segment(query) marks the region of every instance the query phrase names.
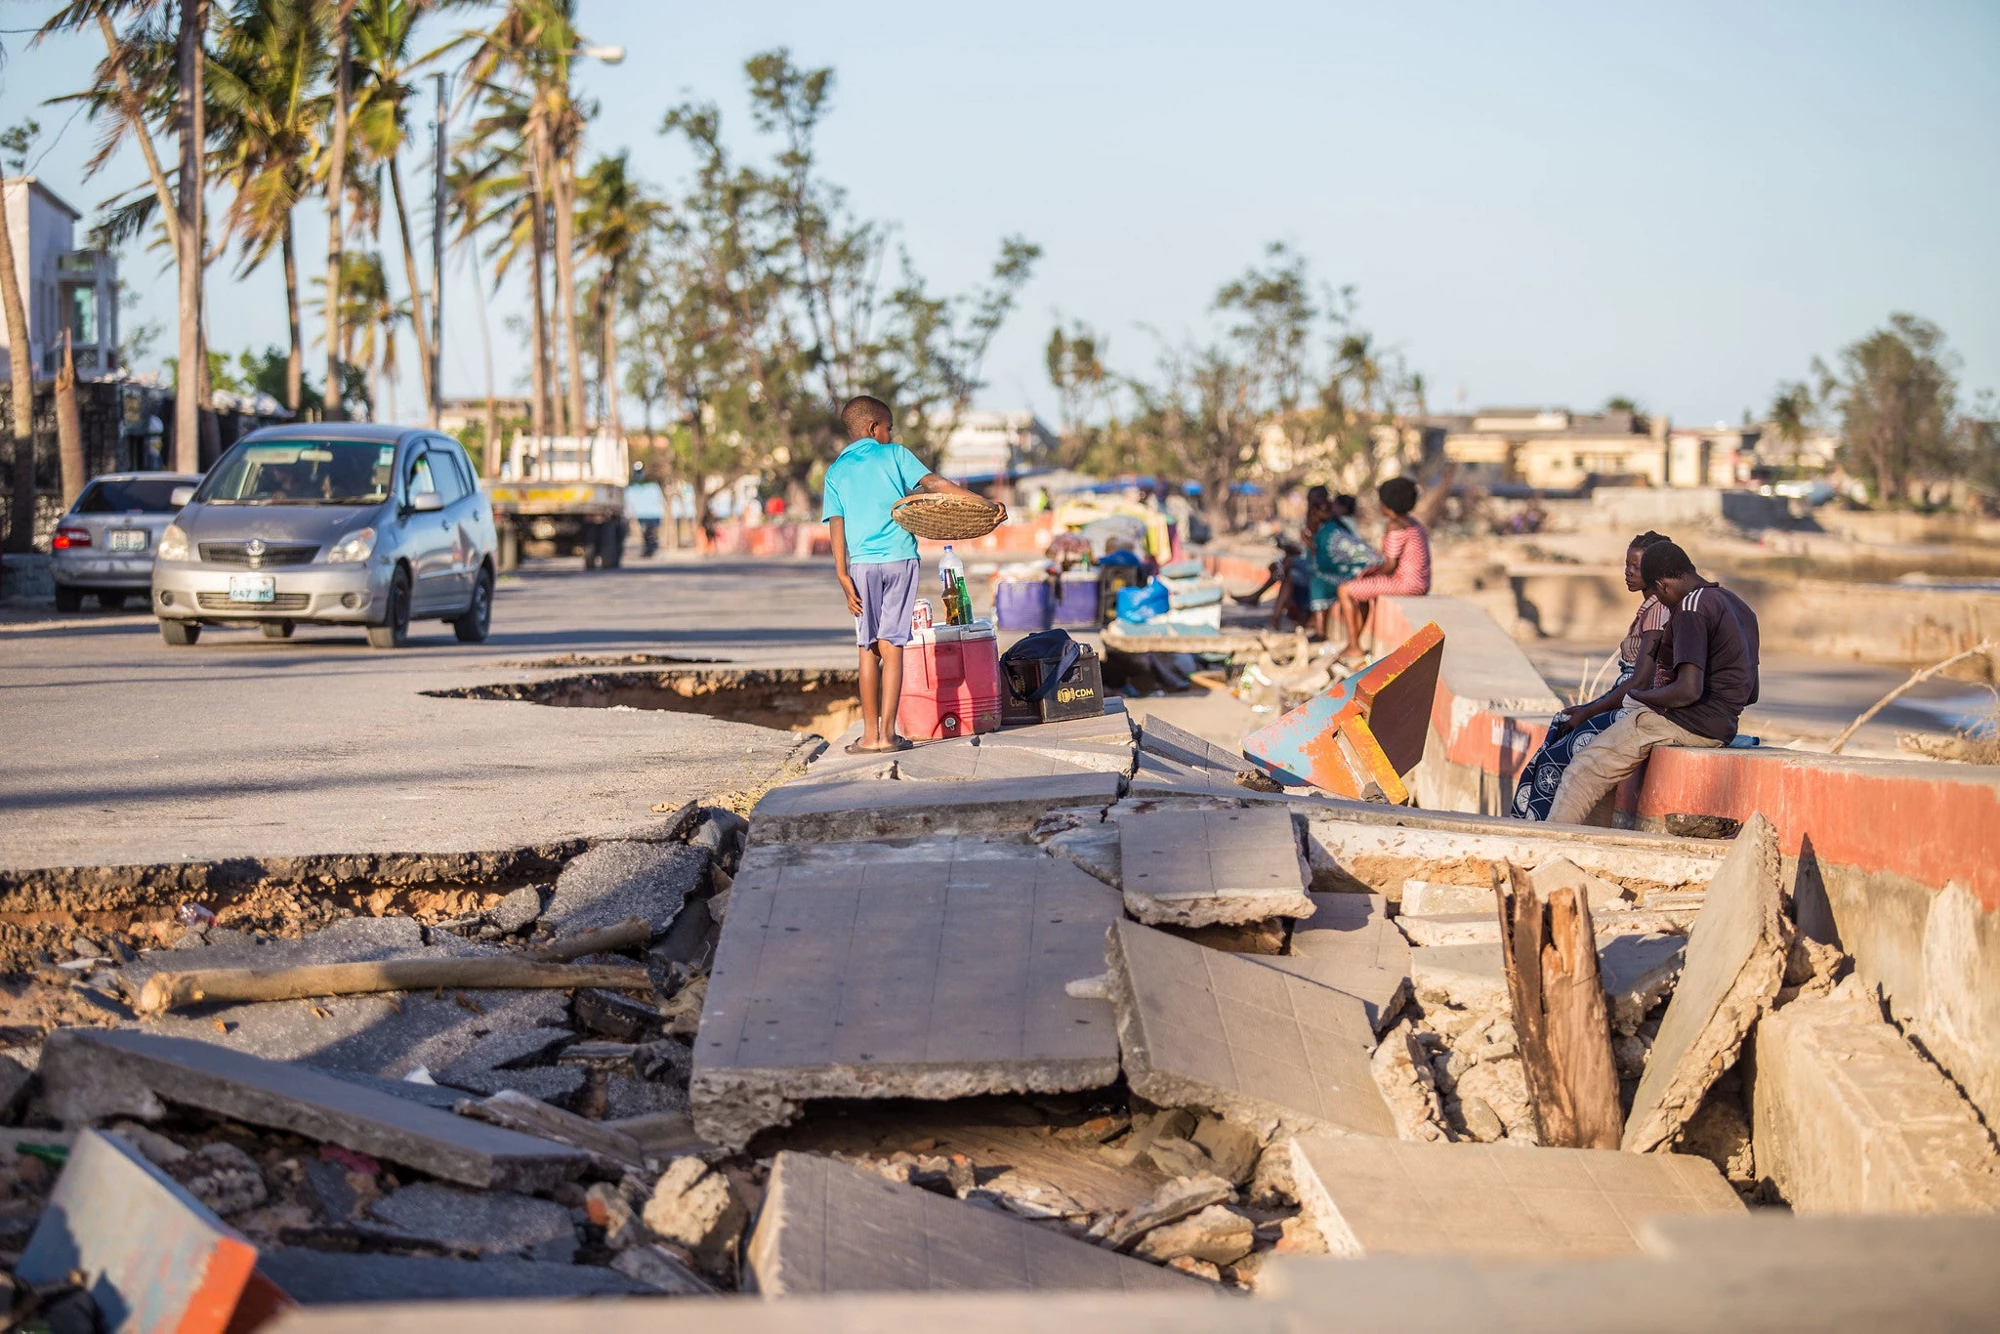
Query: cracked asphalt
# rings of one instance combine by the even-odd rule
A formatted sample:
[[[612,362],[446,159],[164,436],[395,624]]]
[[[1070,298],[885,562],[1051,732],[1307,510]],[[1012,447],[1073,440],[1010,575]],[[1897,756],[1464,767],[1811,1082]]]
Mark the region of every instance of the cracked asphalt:
[[[92,614],[43,621],[13,608],[0,632],[0,867],[15,870],[342,853],[487,851],[630,832],[657,820],[649,808],[749,787],[775,774],[798,739],[790,733],[693,714],[430,698],[425,691],[562,674],[581,668],[526,665],[561,655],[662,654],[752,666],[852,666],[851,626],[826,562],[659,559],[586,575],[574,561],[534,563],[500,583],[489,641],[463,646],[441,622],[415,624],[409,649],[373,652],[358,631],[301,627],[292,641],[266,641],[254,630],[207,631],[195,647],[168,648],[149,616]]]

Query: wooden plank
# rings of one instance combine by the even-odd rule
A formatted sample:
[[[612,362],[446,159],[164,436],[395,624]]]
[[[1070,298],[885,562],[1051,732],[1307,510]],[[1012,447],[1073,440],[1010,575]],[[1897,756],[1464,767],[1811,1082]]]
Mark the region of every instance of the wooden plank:
[[[1502,954],[1528,1090],[1543,1144],[1556,1147],[1616,1149],[1623,1129],[1618,1085],[1588,897],[1571,884],[1542,884],[1510,864],[1505,879],[1495,876],[1502,933]]]

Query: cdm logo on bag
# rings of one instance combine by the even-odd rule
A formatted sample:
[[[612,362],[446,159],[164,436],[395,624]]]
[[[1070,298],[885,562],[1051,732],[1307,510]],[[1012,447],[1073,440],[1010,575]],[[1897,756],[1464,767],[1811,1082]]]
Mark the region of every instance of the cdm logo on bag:
[[[1062,686],[1054,693],[1058,702],[1066,704],[1075,701],[1092,699],[1096,694],[1095,689],[1087,685],[1080,686]]]

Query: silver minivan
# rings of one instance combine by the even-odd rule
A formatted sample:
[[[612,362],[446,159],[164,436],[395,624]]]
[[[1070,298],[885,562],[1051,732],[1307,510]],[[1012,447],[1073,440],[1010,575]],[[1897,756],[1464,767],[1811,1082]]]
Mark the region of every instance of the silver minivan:
[[[58,523],[51,542],[54,601],[58,612],[77,612],[85,596],[94,596],[105,611],[121,610],[128,598],[144,600],[150,587],[155,550],[161,535],[181,506],[173,500],[175,493],[200,481],[200,475],[168,472],[133,472],[101,475],[90,480]]]
[[[315,423],[268,428],[244,437],[218,460],[159,539],[152,575],[152,600],[163,638],[171,645],[195,644],[204,625],[258,625],[269,638],[289,638],[298,624],[362,626],[377,649],[404,645],[412,618],[447,620],[462,642],[482,642],[488,634],[494,584],[495,534],[491,506],[459,444],[431,430],[384,425]]]

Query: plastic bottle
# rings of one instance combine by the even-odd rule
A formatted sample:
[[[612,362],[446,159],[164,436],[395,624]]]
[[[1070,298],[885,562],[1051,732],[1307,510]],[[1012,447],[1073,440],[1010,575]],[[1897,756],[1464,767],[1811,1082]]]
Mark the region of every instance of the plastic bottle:
[[[969,619],[969,605],[966,601],[964,567],[948,542],[939,561],[939,573],[947,624],[954,625],[965,624]]]

